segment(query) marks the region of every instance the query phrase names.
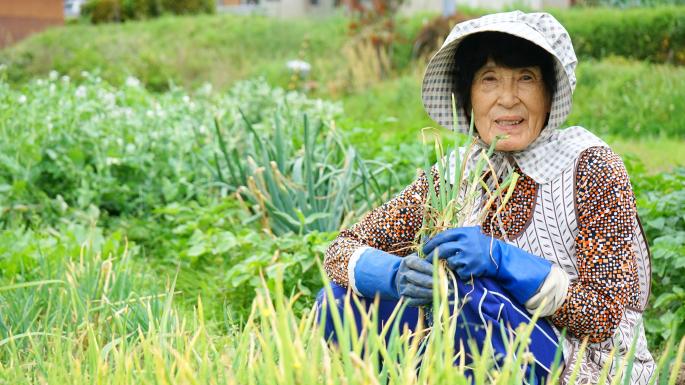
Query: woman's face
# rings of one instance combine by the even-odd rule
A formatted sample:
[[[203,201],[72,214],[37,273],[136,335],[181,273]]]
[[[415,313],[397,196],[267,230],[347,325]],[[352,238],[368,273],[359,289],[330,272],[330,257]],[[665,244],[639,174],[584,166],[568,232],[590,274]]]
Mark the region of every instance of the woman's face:
[[[489,144],[499,135],[507,135],[506,139],[499,140],[496,145],[496,149],[500,151],[516,151],[523,150],[538,137],[545,124],[551,105],[550,96],[547,94],[539,67],[508,68],[496,64],[491,59],[475,73],[471,89],[471,98],[475,127],[481,138],[485,143]]]

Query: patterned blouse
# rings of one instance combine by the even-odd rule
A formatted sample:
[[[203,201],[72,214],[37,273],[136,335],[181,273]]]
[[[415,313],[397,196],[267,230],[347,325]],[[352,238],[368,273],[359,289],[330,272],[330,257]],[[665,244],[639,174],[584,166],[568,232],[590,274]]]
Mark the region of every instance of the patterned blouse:
[[[612,336],[619,324],[626,308],[640,309],[640,293],[636,258],[632,248],[633,224],[637,216],[634,197],[628,176],[620,157],[605,147],[592,147],[582,153],[578,161],[575,176],[575,208],[579,231],[575,239],[578,277],[569,287],[565,303],[549,318],[559,328],[567,328],[570,333],[578,338],[588,337],[590,342],[601,342]],[[425,174],[421,174],[416,180],[391,200],[366,214],[358,223],[342,231],[326,251],[324,267],[331,280],[342,287],[348,287],[347,269],[350,258],[357,248],[369,246],[401,256],[409,255],[416,234],[422,225],[423,206],[429,188]],[[512,239],[521,234],[531,222],[539,184],[517,169],[521,175],[511,198],[500,215],[502,227],[490,225],[497,204],[492,205],[482,224],[483,232],[502,238],[501,228]]]

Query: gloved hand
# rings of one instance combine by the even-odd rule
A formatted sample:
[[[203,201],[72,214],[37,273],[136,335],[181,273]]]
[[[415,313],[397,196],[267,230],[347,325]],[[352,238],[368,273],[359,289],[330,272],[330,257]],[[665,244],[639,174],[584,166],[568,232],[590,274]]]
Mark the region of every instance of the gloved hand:
[[[447,230],[435,236],[424,245],[423,250],[428,259],[432,259],[434,253],[438,253],[438,258],[447,260],[448,267],[456,272],[463,279],[482,276],[494,278],[516,299],[523,304],[536,293],[551,270],[551,262],[536,256],[496,238],[482,234],[480,227],[462,227]]]
[[[390,299],[399,300],[402,296],[410,306],[418,306],[430,303],[433,297],[432,292],[432,264],[428,261],[421,258],[417,254],[412,254],[403,258],[374,248],[369,248],[361,254],[354,267],[354,284],[358,292],[366,297],[373,297],[378,293],[382,299]]]
[[[400,296],[405,298],[405,302],[410,306],[418,306],[427,304],[432,302],[433,298],[433,280],[432,273],[433,267],[432,263],[414,253],[402,258],[395,280],[395,285]]]

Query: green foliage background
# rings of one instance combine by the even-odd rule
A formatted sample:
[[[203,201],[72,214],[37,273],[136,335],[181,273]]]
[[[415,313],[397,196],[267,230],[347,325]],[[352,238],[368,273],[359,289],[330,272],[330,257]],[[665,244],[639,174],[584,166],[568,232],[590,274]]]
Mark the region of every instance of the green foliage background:
[[[271,84],[286,86],[290,75],[283,72],[283,61],[300,58],[313,64],[310,78],[320,82],[322,95],[328,93],[327,83],[338,78],[345,65],[340,49],[348,40],[347,20],[342,14],[325,20],[301,19],[291,22],[256,16],[247,18],[228,14],[186,17],[164,16],[158,19],[140,22],[134,21],[122,24],[76,25],[53,29],[32,37],[0,53],[0,62],[8,66],[8,79],[12,82],[23,82],[36,75],[45,76],[53,69],[75,78],[82,70],[91,71],[97,68],[104,79],[115,85],[122,84],[129,74],[138,78],[149,88],[160,91],[169,89],[172,84],[195,87],[207,82],[220,89],[226,89],[238,80],[256,76],[265,76]],[[581,62],[589,58],[601,59],[610,56],[619,56],[656,63],[685,64],[685,6],[622,9],[612,8],[586,8],[550,11],[567,27]],[[433,14],[424,13],[398,19],[391,58],[395,68],[402,71],[412,67],[411,53],[415,38],[424,23],[434,18]],[[468,14],[476,16],[483,10],[467,10]]]
[[[0,53],[0,207],[0,341],[33,330],[65,330],[81,333],[79,326],[113,315],[101,304],[106,293],[115,304],[151,295],[152,310],[131,304],[131,319],[119,326],[124,334],[169,325],[160,317],[165,290],[175,290],[178,311],[191,315],[201,295],[211,330],[225,334],[247,317],[262,274],[269,289],[282,282],[286,294],[304,293],[295,310],[304,315],[321,285],[317,263],[338,229],[413,180],[421,163],[420,127],[435,125],[424,113],[420,103],[420,78],[424,64],[410,59],[410,38],[421,27],[422,15],[400,24],[393,58],[396,73],[367,89],[353,91],[328,86],[343,80],[347,69],[338,51],[348,38],[343,16],[321,21],[282,21],[256,17],[206,16],[172,17],[120,25],[73,25],[43,33]],[[579,46],[578,84],[569,124],[583,125],[605,137],[627,160],[642,220],[654,256],[653,294],[646,317],[649,342],[657,350],[670,335],[683,336],[685,321],[685,172],[682,155],[685,148],[685,68],[675,65],[681,42],[683,7],[633,11],[622,16],[627,25],[659,40],[636,40],[633,52],[623,50],[631,39],[617,38],[613,29],[601,29],[602,22],[615,16],[616,10],[579,10],[559,14]],[[298,204],[262,205],[258,193],[241,187],[249,178],[230,178],[229,162],[257,177],[274,163],[282,178],[262,189],[268,203],[278,198],[301,196],[303,191],[315,191],[332,203],[345,191],[336,186],[308,186],[305,177],[319,171],[337,177],[349,175],[352,193],[341,211],[336,205]],[[84,299],[84,309],[59,309],[50,299],[71,273],[83,277],[72,298]],[[313,71],[291,92],[279,88],[291,80],[284,61],[296,58],[311,61]],[[107,291],[102,276],[108,262],[117,266],[117,277]],[[305,113],[310,122],[321,122],[322,131],[308,138],[302,124]],[[259,139],[280,146],[258,149]],[[309,150],[314,167],[303,167]],[[275,218],[290,225],[276,229]],[[275,135],[277,125],[282,124],[282,136]],[[46,281],[37,288],[23,285]]]

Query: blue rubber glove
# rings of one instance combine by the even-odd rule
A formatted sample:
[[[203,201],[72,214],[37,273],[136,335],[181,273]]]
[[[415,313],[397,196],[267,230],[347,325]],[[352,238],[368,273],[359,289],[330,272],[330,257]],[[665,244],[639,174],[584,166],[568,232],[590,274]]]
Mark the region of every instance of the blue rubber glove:
[[[377,294],[383,299],[399,300],[402,296],[410,306],[418,306],[430,303],[433,297],[432,290],[433,285],[432,274],[433,265],[428,261],[421,258],[414,253],[403,258],[377,249],[369,248],[359,257],[354,268],[354,279],[357,290],[365,297],[373,297]]]
[[[447,260],[448,267],[456,272],[460,278],[467,279],[473,276],[478,277],[483,276],[495,279],[517,300],[523,304],[537,292],[551,270],[551,262],[536,256],[496,238],[483,234],[480,227],[462,227],[447,230],[437,235],[426,243],[423,248],[423,253],[432,259],[434,253],[438,253],[438,258]]]

